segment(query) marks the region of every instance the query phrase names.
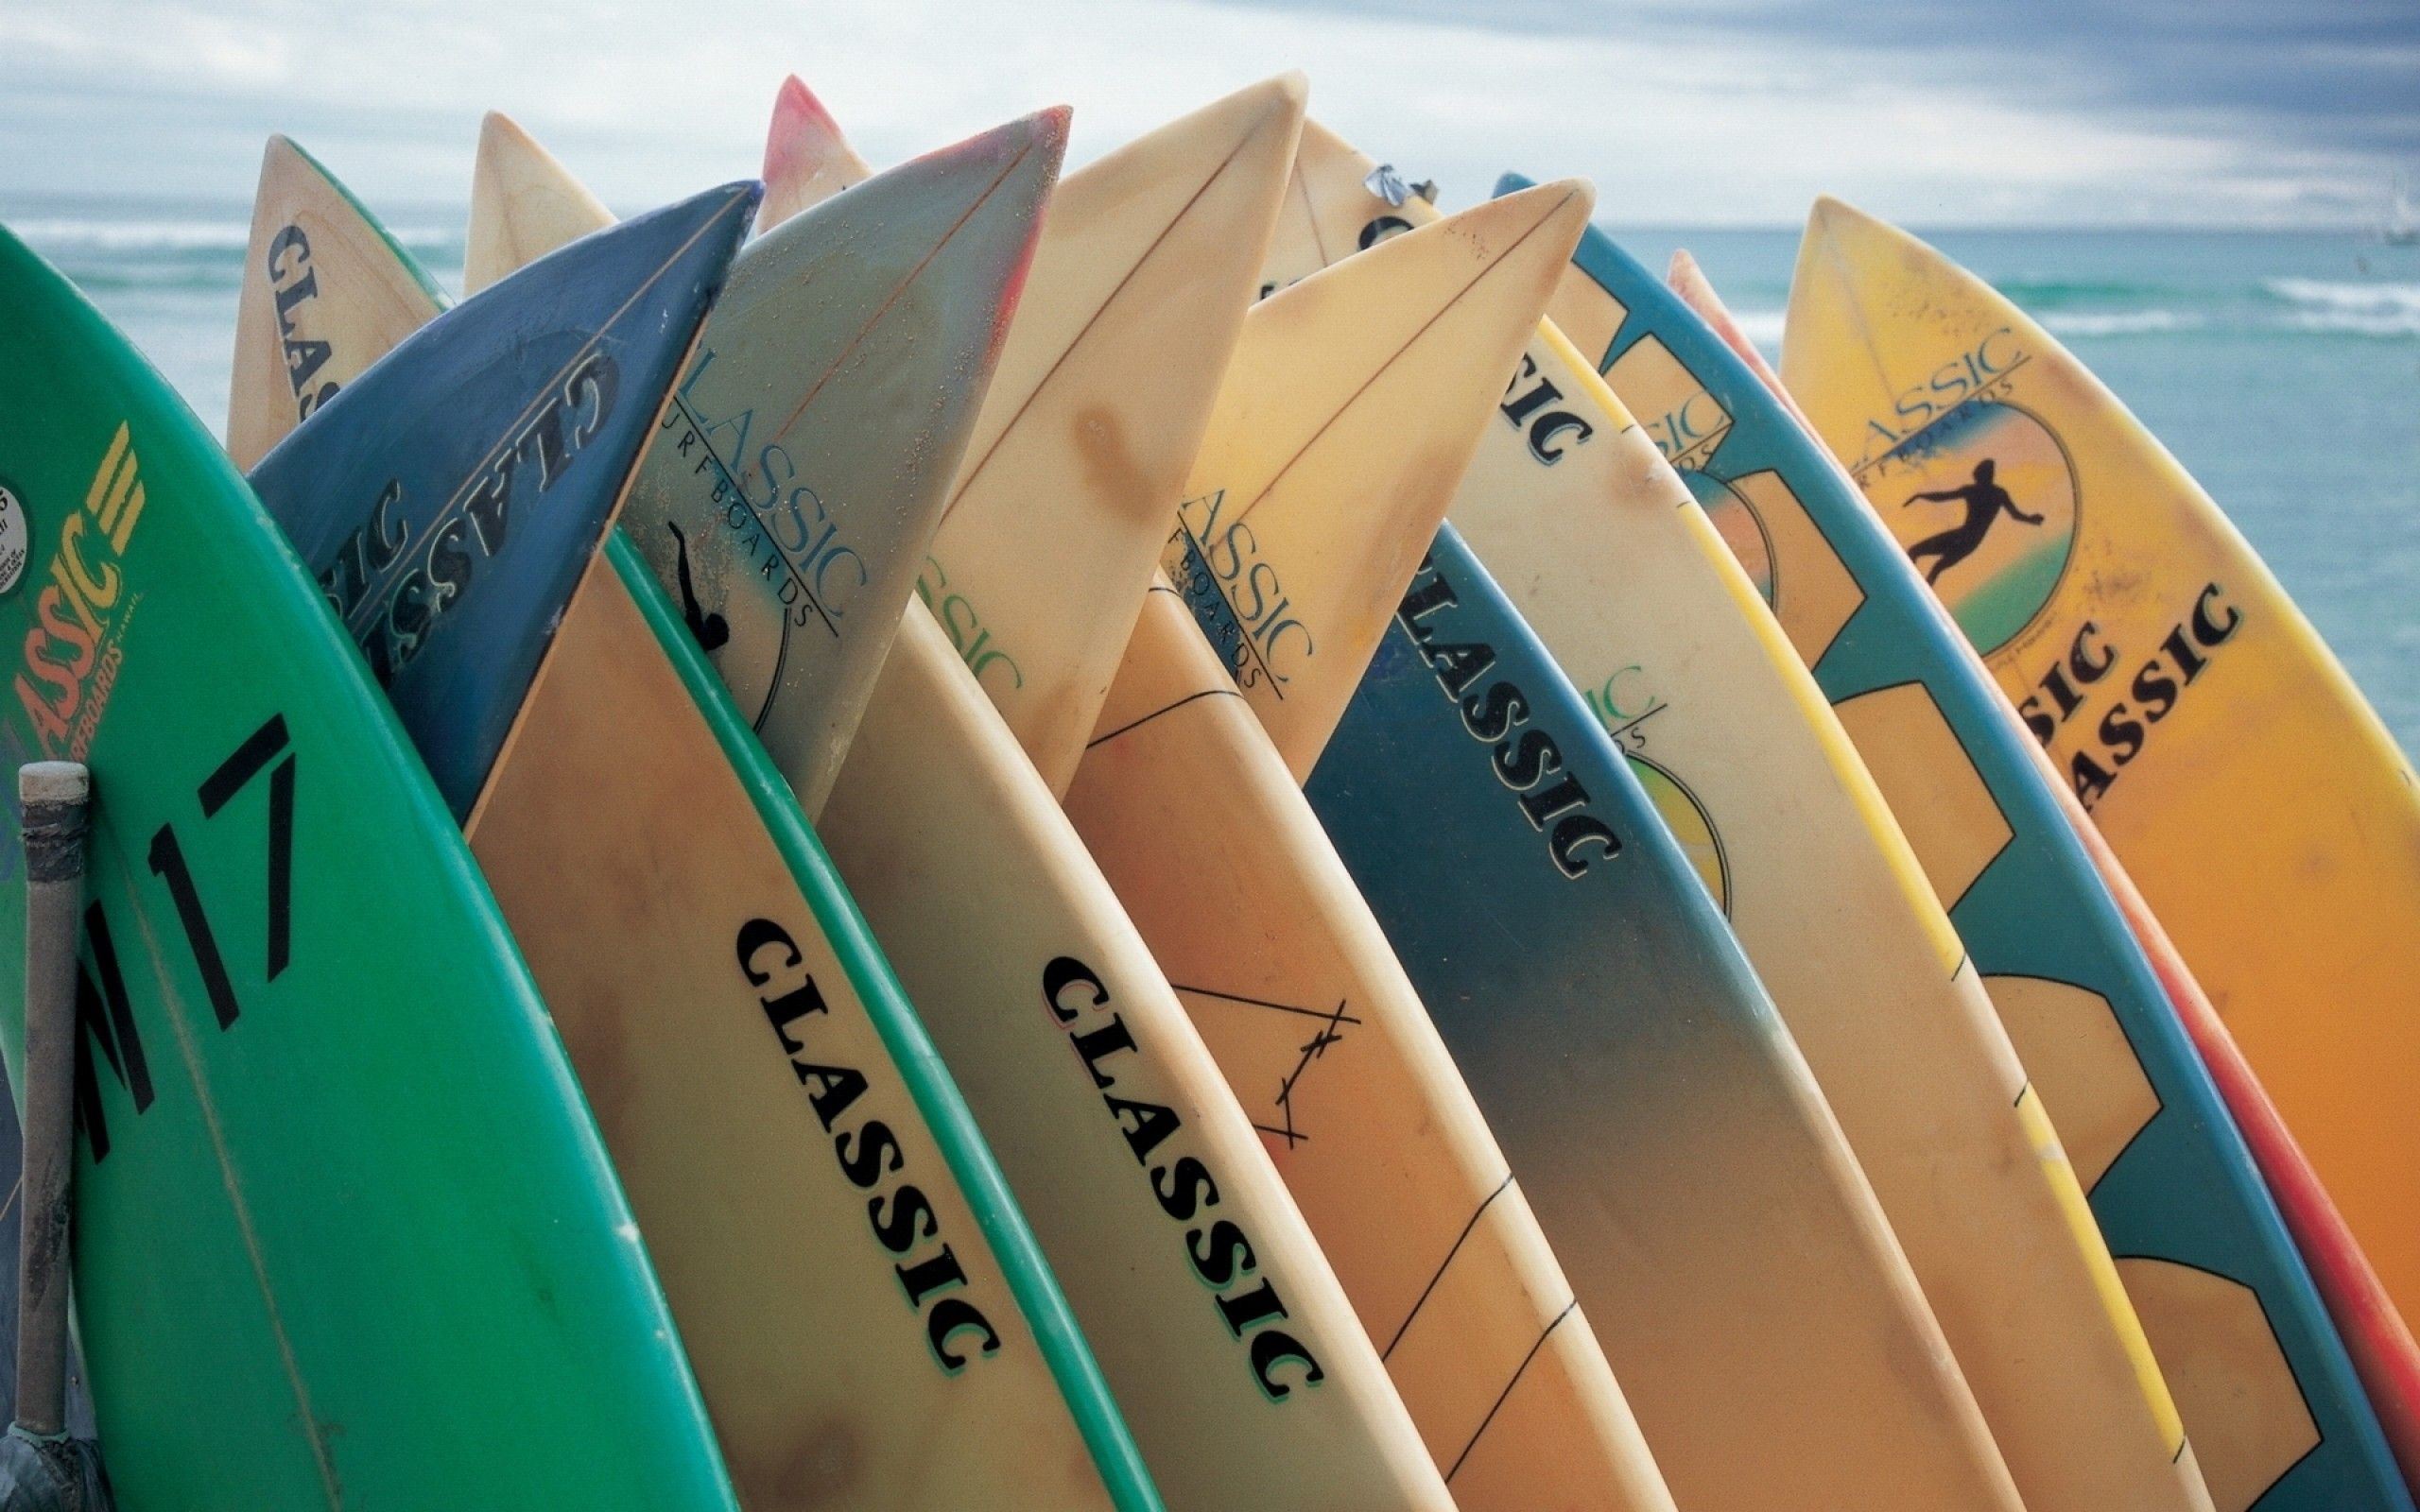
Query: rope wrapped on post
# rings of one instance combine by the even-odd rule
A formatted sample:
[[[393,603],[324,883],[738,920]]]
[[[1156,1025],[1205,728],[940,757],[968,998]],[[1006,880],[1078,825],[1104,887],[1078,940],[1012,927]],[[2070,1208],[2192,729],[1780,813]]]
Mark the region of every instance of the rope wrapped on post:
[[[75,997],[90,777],[81,764],[44,762],[26,765],[19,773],[26,877],[22,1224],[19,1263],[16,1419],[0,1441],[0,1512],[101,1512],[111,1502],[95,1445],[66,1432],[73,1100],[76,1052]]]

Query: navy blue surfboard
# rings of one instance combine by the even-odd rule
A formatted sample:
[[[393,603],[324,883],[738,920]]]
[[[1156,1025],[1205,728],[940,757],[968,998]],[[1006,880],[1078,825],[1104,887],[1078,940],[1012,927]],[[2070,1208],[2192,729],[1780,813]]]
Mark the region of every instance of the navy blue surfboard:
[[[609,524],[638,450],[751,222],[761,187],[743,181],[719,187],[575,242],[432,320],[367,370],[264,457],[249,479],[314,574],[421,752],[457,820],[468,817],[548,645],[554,627]]]

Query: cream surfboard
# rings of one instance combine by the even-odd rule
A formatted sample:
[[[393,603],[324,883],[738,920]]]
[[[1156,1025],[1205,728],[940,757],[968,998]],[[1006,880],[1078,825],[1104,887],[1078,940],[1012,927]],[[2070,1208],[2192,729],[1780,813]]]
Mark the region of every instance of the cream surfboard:
[[[2000,694],[1988,670],[1935,605],[1930,617],[1950,630],[1930,639],[1966,673],[1960,682],[1978,690],[1977,702],[1989,705],[2005,746],[2030,755],[2042,779],[2038,790],[2051,795],[2119,909],[2233,1115],[2352,1360],[2408,1486],[2420,1484],[2420,1347],[2278,1110],[2155,916],[2045,751],[2023,731],[2014,706]],[[1671,289],[1737,359],[1739,371],[1770,391],[1782,414],[1803,426],[1805,419],[1689,253],[1675,252],[1668,276]],[[1862,534],[1896,558],[1896,545],[1857,497],[1855,487],[1807,436],[1821,464],[1832,467],[1867,528]],[[1896,574],[1908,598],[1929,603],[1911,567]],[[2215,1372],[2207,1389],[2217,1398],[2248,1398]],[[2204,1389],[2199,1382],[2170,1381],[2182,1397]]]
[[[969,1116],[799,813],[656,586],[623,547],[584,575],[468,822],[474,849],[544,991],[662,1272],[735,1482],[752,1507],[916,1507],[967,1501],[1045,1507],[1157,1506],[1098,1373]],[[873,247],[891,195],[977,197],[997,165],[1054,128],[1028,121],[948,158],[933,158],[766,253],[793,257],[819,233]],[[332,321],[414,284],[419,271],[392,249],[323,296]],[[1030,238],[1047,171],[987,215],[969,215],[948,237]],[[237,382],[233,413],[269,434],[293,425],[277,384]],[[937,255],[931,243],[905,237],[868,267],[914,266]],[[313,165],[313,179],[288,186],[306,214],[341,191]],[[874,275],[851,302],[878,308],[889,287]],[[823,1099],[802,1095],[802,1064],[824,1074]],[[909,330],[901,339],[947,340],[952,333]],[[384,354],[374,344],[353,350],[363,366]]]
[[[1131,143],[1066,179],[1058,190],[987,399],[915,587],[1054,793],[1064,791],[1112,679],[1244,316],[1300,130],[1305,90],[1301,75],[1288,75],[1241,91]],[[847,183],[859,163],[814,95],[793,77],[777,99],[766,163],[769,202],[804,206]]]
[[[1743,1185],[1689,1211],[1610,1202],[1536,1143],[1511,1153],[1532,1203],[1543,1173],[1548,1208],[1598,1214],[1556,1247],[1565,1270],[1587,1279],[1576,1299],[1634,1350],[1613,1361],[1680,1504],[1803,1506],[1855,1484],[1878,1499],[1947,1505],[2014,1505],[2004,1468],[1828,1116],[1716,918],[1638,919],[1708,971],[1703,983],[1669,960],[1646,969],[1700,1021],[1735,1026],[1749,1055],[1743,1082],[1710,1040],[1691,1048],[1713,1058],[1681,1074],[1720,1080],[1731,1093],[1722,1111],[1771,1160],[1755,1169],[1756,1200],[1735,1207]],[[1463,217],[1378,246],[1264,301],[1238,351],[1166,558],[1188,609],[1214,627],[1212,644],[1296,774],[1314,765],[1433,534],[1534,321],[1492,331],[1493,352],[1464,338],[1464,368],[1435,371],[1416,355],[1453,328],[1426,315],[1435,299],[1398,294],[1382,301],[1385,318],[1336,307],[1358,282]],[[1587,971],[1553,937],[1554,965],[1522,955],[1519,915],[1485,914],[1499,927],[1464,928],[1459,912],[1424,936],[1393,936],[1410,978],[1511,943],[1507,979],[1543,968],[1562,983],[1552,999],[1587,999]],[[1481,793],[1452,788],[1470,769],[1440,769],[1439,800],[1485,819],[1500,814],[1534,836],[1512,803],[1520,789],[1509,765]],[[1543,1093],[1582,1067],[1597,1088],[1625,1069],[1541,1041]],[[1736,1244],[1768,1217],[1789,1234],[1797,1277],[1786,1285],[1759,1250]],[[1423,876],[1464,863],[1421,847],[1422,819],[1396,815],[1401,864]],[[1923,1448],[1893,1460],[1877,1482],[1871,1454],[1851,1445],[1887,1420]],[[1795,1366],[1733,1381],[1720,1360],[1742,1346],[1758,1355],[1774,1349]],[[1821,1269],[1834,1312],[1819,1318],[1781,1297],[1812,1272]],[[1828,1441],[1834,1452],[1783,1464],[1757,1445]],[[1469,986],[1426,1002],[1447,1025],[1461,1022]],[[1510,1061],[1494,1047],[1462,1068],[1486,1081]],[[1584,851],[1582,816],[1555,822],[1558,840]],[[1637,1349],[1640,1316],[1654,1315],[1665,1348]],[[1106,711],[1104,734],[1151,709]],[[1532,689],[1492,715],[1473,701],[1469,718],[1511,717]],[[1852,1315],[1861,1341],[1843,1349],[1835,1325]],[[1440,397],[1437,410],[1411,404],[1405,388]],[[1606,1246],[1608,1213],[1632,1236]],[[1583,903],[1574,933],[1604,925]],[[1363,750],[1349,764],[1366,772],[1384,753]],[[1652,1251],[1660,1260],[1643,1274],[1628,1263]],[[1591,869],[1585,857],[1565,860],[1575,880]],[[1933,1368],[1904,1370],[1910,1348]],[[1743,1260],[1759,1280],[1737,1291]],[[1700,1337],[1709,1321],[1736,1336]],[[1305,1103],[1320,1072],[1305,1067]]]
[[[1365,1332],[1210,1056],[1043,782],[921,601],[908,603],[894,641],[863,613],[836,617],[832,638],[844,658],[890,650],[816,826],[966,1095],[1093,1346],[1162,1492],[1172,1507],[1212,1509],[1247,1505],[1338,1512],[1377,1506],[1446,1511],[1452,1502]],[[791,660],[766,691],[769,752],[802,795],[827,756],[820,735],[836,722],[817,709],[845,681]],[[690,573],[700,580],[753,570],[732,537],[711,527],[730,507],[706,482],[674,471],[648,507],[691,525]],[[865,549],[867,581],[899,581],[922,554],[922,540]],[[808,378],[789,425],[821,428],[828,391]],[[724,434],[703,421],[693,430],[717,478],[741,472],[714,448]],[[734,595],[718,612],[761,618],[782,607]],[[801,487],[817,487],[821,453],[801,450]],[[852,494],[860,511],[887,517],[880,488]]]
[[[990,468],[961,485],[926,569],[925,598],[1044,775],[1076,768],[1064,806],[1246,1107],[1340,1276],[1463,1512],[1500,1507],[1669,1507],[1669,1499],[1596,1344],[1443,1045],[1288,773],[1164,581],[1134,622],[1114,610],[1157,557],[1257,270],[1299,129],[1300,85],[1286,86],[1284,126],[1257,143],[1231,225],[1203,220],[1198,197],[1183,220],[1193,245],[1146,222],[1151,257],[1242,254],[1194,271],[1182,290],[1132,273],[1117,279],[1114,300],[1150,299],[1143,311],[1106,308],[1031,352],[1060,284],[1058,237],[1082,249],[1102,243],[1089,180],[1115,157],[1063,183],[982,423],[1007,405]],[[793,79],[778,103],[766,164],[769,202],[809,202],[856,163],[827,112]],[[1176,471],[1095,467],[1091,435],[1150,433],[1182,435],[1150,454]],[[1062,608],[1056,624],[1003,634],[997,606]],[[1058,404],[1046,408],[1007,377],[1023,361],[1047,373]],[[1126,648],[1113,690],[1091,671],[1101,645]],[[1011,549],[964,551],[980,530]],[[1463,413],[1483,409],[1487,394],[1461,395]],[[1113,707],[1085,748],[1105,693]]]
[[[1793,287],[1786,379],[1822,438],[1848,468],[2079,794],[2217,1007],[2402,1309],[2420,1310],[2420,1205],[2410,1200],[2420,1147],[2405,1073],[2420,1051],[2411,982],[2420,967],[2420,778],[2290,599],[2215,505],[2108,390],[2014,305],[1913,238],[1830,200],[1813,215]]]
[[[1521,352],[1448,515],[1617,742],[1707,885],[1803,1051],[1888,1214],[2029,1505],[2037,1511],[2207,1506],[2177,1418],[2102,1241],[1988,999],[1907,842],[1829,706],[1709,520],[1592,366],[1549,324]],[[1375,163],[1315,124],[1305,130],[1288,217],[1264,281],[1299,279],[1399,223],[1425,224],[1438,213],[1418,196],[1385,197]]]
[[[1566,308],[1592,335],[1599,364],[1635,392],[1673,466],[1720,524],[1858,745],[1933,881],[2061,1130],[2195,1445],[2204,1480],[2221,1510],[2346,1505],[2381,1485],[2367,1413],[2275,1218],[2122,919],[2042,777],[2012,710],[1853,485],[1757,376],[1653,276],[1592,228],[1563,293]]]
[[[226,446],[238,469],[250,469],[284,435],[386,352],[445,308],[444,296],[380,224],[314,159],[285,135],[271,135],[265,149],[240,291]],[[284,400],[269,404],[283,385]]]

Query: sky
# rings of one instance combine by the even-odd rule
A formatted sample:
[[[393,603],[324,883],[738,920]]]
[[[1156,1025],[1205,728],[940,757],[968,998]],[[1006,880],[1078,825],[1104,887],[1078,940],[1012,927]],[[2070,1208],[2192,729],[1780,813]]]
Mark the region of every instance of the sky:
[[[248,200],[266,133],[293,134],[374,204],[459,205],[481,111],[502,108],[548,144],[610,204],[631,209],[755,170],[771,94],[784,73],[799,72],[873,163],[890,162],[1048,103],[1077,107],[1071,163],[1086,160],[1209,98],[1288,67],[1309,73],[1313,113],[1374,155],[1439,183],[1449,207],[1483,198],[1500,170],[1594,178],[1604,219],[1636,225],[1789,225],[1823,192],[1918,226],[2152,223],[2366,226],[2379,218],[2394,178],[2420,180],[2420,4],[2412,0],[1022,0],[974,4],[926,0],[0,0],[0,211],[79,195],[214,204]]]

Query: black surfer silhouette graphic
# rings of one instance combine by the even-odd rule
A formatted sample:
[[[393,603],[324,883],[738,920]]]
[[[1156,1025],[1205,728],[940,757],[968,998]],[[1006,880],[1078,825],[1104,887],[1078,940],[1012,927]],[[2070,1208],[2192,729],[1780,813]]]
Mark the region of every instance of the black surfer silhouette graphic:
[[[1920,502],[1963,502],[1967,515],[1958,525],[1908,545],[1910,559],[1920,565],[1929,557],[1933,563],[1926,572],[1927,582],[1937,584],[1944,574],[1970,557],[1979,548],[2001,512],[2029,525],[2044,525],[2047,517],[2019,509],[2011,494],[1995,482],[1995,461],[1987,456],[1977,464],[1970,484],[1960,488],[1916,493],[1903,503],[1902,508]]]
[[[666,525],[675,539],[677,558],[676,567],[684,620],[701,650],[712,652],[723,645],[730,638],[729,625],[723,614],[704,612],[694,590],[689,554],[685,537],[677,524],[667,520]]]

